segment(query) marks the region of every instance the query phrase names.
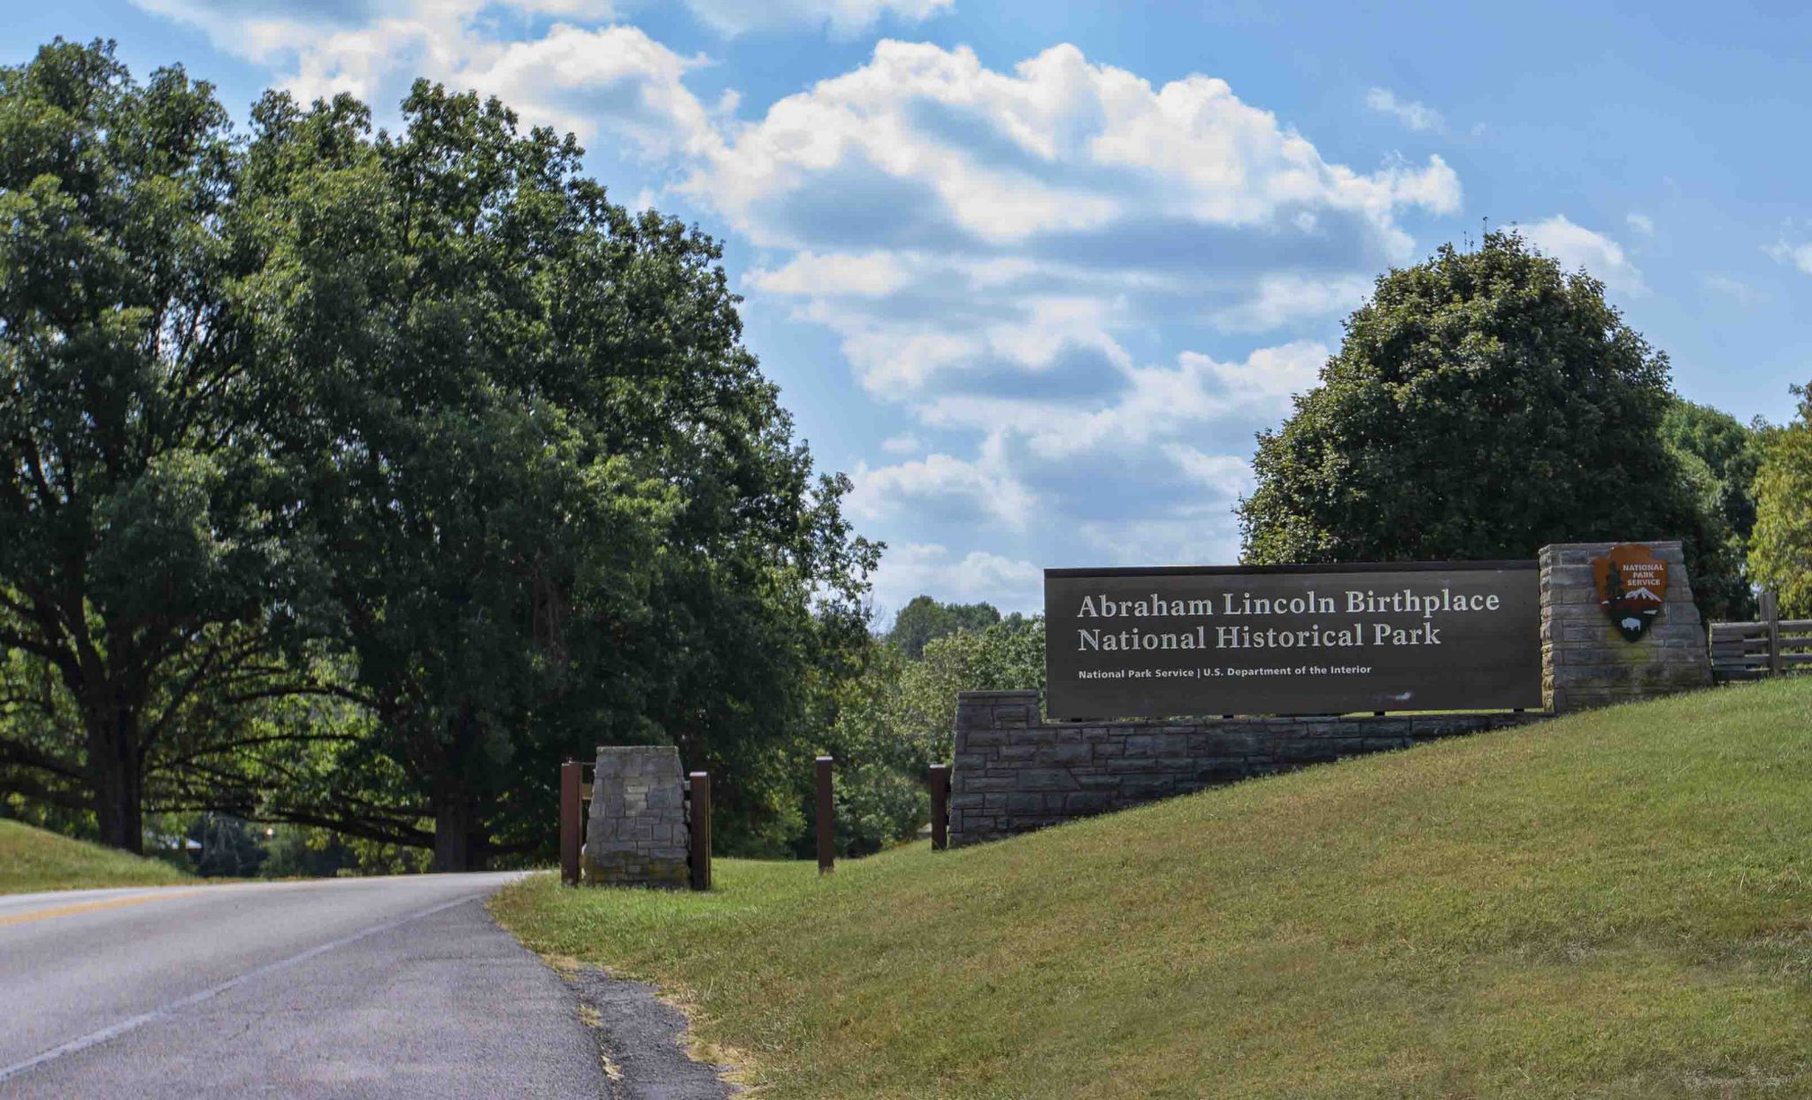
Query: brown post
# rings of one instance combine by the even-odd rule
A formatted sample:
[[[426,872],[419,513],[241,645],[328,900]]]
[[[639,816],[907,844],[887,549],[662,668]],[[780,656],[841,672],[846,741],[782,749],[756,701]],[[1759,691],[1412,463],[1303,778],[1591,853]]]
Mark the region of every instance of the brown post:
[[[1780,642],[1777,594],[1771,590],[1763,590],[1760,599],[1762,616],[1765,622],[1768,648],[1768,670],[1770,675],[1779,675],[1784,670]]]
[[[709,891],[711,887],[711,869],[712,851],[710,781],[708,772],[696,771],[689,774],[689,851],[690,887],[696,891]]]
[[[821,874],[828,873],[834,870],[834,830],[832,790],[832,757],[819,755],[816,759],[816,841],[818,865]]]
[[[583,832],[583,763],[569,760],[562,764],[560,772],[560,850],[562,883],[569,886],[578,886],[580,879],[580,857]]]
[[[945,850],[947,846],[948,812],[948,798],[950,778],[948,765],[932,764],[929,770],[929,780],[931,803],[932,846],[934,850]]]

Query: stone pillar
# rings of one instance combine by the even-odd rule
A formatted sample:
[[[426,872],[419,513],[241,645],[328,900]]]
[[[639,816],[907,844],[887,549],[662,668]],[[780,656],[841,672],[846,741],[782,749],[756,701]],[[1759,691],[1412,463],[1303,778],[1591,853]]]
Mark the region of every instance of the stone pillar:
[[[684,889],[688,884],[688,838],[681,763],[674,746],[599,746],[583,861],[583,881],[589,885],[634,885]]]
[[[1599,602],[1590,562],[1619,544],[1610,542],[1549,545],[1540,551],[1544,706],[1556,714],[1709,686],[1711,678],[1705,630],[1695,604],[1680,541],[1645,542],[1668,567],[1669,581],[1662,612],[1639,640],[1627,642]]]

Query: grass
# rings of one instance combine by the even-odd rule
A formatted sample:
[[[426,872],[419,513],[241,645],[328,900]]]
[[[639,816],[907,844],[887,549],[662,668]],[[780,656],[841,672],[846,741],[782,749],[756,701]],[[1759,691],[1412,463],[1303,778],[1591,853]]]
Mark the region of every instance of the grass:
[[[190,881],[189,877],[166,863],[71,839],[10,820],[0,820],[0,895],[53,890],[170,884]]]
[[[1717,689],[1258,780],[990,845],[936,854],[920,846],[842,865],[821,880],[811,864],[720,861],[711,895],[561,889],[550,875],[524,880],[493,901],[494,912],[532,948],[655,981],[692,1010],[697,1039],[740,1063],[743,1077],[775,1097],[1513,1097],[1812,1096],[1812,678]]]

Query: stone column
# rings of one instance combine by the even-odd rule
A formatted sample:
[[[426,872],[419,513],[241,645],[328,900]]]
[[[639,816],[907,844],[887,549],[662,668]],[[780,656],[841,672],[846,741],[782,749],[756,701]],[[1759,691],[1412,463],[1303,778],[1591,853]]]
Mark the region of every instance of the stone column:
[[[583,861],[583,881],[589,885],[634,885],[684,889],[688,884],[688,838],[681,763],[674,746],[599,746]]]
[[[1705,629],[1695,605],[1680,541],[1645,542],[1668,567],[1668,586],[1662,611],[1644,635],[1635,642],[1626,641],[1599,601],[1590,562],[1619,544],[1610,542],[1549,545],[1540,551],[1544,706],[1560,713],[1709,686],[1711,677]]]

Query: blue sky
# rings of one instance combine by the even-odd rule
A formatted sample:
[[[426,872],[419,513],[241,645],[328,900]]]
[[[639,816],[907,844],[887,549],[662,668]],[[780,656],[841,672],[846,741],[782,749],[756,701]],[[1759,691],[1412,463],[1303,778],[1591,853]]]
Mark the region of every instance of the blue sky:
[[[1513,222],[1547,252],[1602,279],[1630,322],[1671,358],[1678,391],[1741,417],[1789,418],[1788,385],[1812,379],[1812,200],[1806,188],[1812,13],[1798,6],[1528,3],[1491,12],[1482,5],[1062,4],[934,0],[80,0],[30,5],[7,0],[0,63],[20,62],[51,37],[113,37],[137,75],[172,61],[213,82],[238,118],[267,85],[309,96],[350,89],[388,118],[416,74],[500,95],[527,118],[578,132],[591,170],[621,202],[669,211],[723,239],[751,347],[776,382],[822,468],[849,472],[857,529],[890,545],[875,587],[882,619],[917,592],[1036,611],[1043,566],[1232,562],[1254,432],[1277,423],[1341,336],[1340,322],[1385,267],[1421,260],[1440,244]]]

